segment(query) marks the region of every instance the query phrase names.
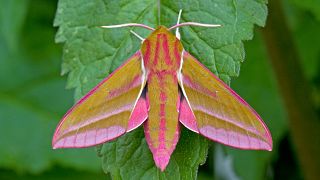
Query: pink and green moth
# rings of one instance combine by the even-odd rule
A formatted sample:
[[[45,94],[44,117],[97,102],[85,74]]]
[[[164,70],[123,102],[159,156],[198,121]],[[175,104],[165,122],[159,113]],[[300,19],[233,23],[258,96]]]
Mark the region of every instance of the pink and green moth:
[[[54,134],[52,144],[53,148],[80,148],[94,146],[114,139],[143,125],[146,141],[153,155],[154,161],[157,167],[164,171],[167,165],[179,139],[181,125],[196,133],[200,134],[209,139],[233,147],[243,149],[272,150],[272,139],[269,131],[259,115],[236,93],[195,58],[185,51],[180,40],[179,27],[187,26],[217,27],[221,25],[205,24],[191,22],[179,23],[179,19],[177,24],[169,28],[161,26],[154,29],[145,25],[133,23],[101,27],[110,28],[136,26],[145,28],[153,32],[145,39],[132,32],[142,40],[141,48],[122,65],[95,87],[72,107],[61,120]],[[172,29],[176,29],[176,35],[170,33]]]

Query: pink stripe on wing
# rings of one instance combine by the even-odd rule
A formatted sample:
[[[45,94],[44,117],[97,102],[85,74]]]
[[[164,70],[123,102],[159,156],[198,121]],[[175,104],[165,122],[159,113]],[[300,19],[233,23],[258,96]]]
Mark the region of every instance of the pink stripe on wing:
[[[204,112],[204,113],[217,119],[218,120],[225,121],[240,128],[250,132],[254,134],[259,135],[261,134],[256,128],[252,126],[248,126],[242,123],[241,122],[234,119],[232,119],[227,116],[222,116],[222,114],[220,113],[215,112],[211,111],[214,109],[208,109],[205,107],[201,105],[193,105],[192,109],[194,110],[192,111],[199,111]]]
[[[54,149],[61,148],[82,148],[99,144],[109,141],[110,141],[120,136],[125,133],[125,129],[123,127],[119,126],[112,126],[108,128],[98,129],[96,131],[96,129],[79,133],[76,134],[59,140],[55,143],[53,147]]]
[[[145,98],[144,97],[140,97],[131,115],[128,123],[127,132],[131,131],[140,126],[148,117],[147,103]]]
[[[183,51],[183,56],[191,58],[200,66],[204,69],[221,84],[222,84],[224,88],[230,92],[233,96],[252,111],[258,119],[259,121],[263,126],[266,132],[266,136],[270,145],[272,150],[272,138],[270,133],[266,125],[263,121],[259,114],[245,101],[235,92],[226,84],[221,80],[214,74],[202,64],[195,58],[187,52],[185,51]]]
[[[198,89],[196,90],[204,94],[207,94],[212,97],[217,97],[216,91],[214,89],[213,91],[206,88],[194,81],[191,80],[193,79],[186,75],[183,75],[183,84],[184,84],[194,89]]]
[[[256,149],[272,151],[272,146],[267,142],[261,140],[254,137],[250,137],[250,136],[230,131],[226,131],[225,129],[221,129],[215,128],[211,126],[205,126],[199,129],[200,133],[201,134],[210,139],[217,142],[233,147],[243,149]],[[238,138],[238,141],[234,140]],[[232,137],[232,139],[229,138]]]
[[[76,131],[89,125],[110,117],[121,113],[127,111],[131,111],[132,105],[133,104],[123,104],[123,106],[116,109],[114,109],[109,112],[103,112],[103,114],[97,114],[97,116],[90,119],[89,119],[83,123],[79,125],[80,124],[76,124],[72,126],[71,126],[67,129],[65,129],[63,134],[62,135],[59,130],[59,134],[60,136],[69,133],[73,131]]]
[[[115,89],[109,92],[107,99],[111,99],[118,96],[123,94],[125,92],[138,86],[141,86],[142,79],[141,75],[136,75],[133,80],[134,81],[132,81],[128,84],[117,89]]]
[[[59,123],[54,134],[52,142],[52,147],[55,147],[56,142],[60,132],[60,127],[61,129],[62,124],[68,115],[73,111],[75,107],[87,100],[99,87],[107,81],[117,72],[125,65],[131,60],[134,58],[138,58],[141,57],[141,53],[142,52],[138,51],[132,56],[124,63],[113,72],[106,78],[102,81],[96,86],[91,90],[84,96],[70,109],[67,112],[63,117],[61,121]]]
[[[180,106],[179,121],[187,128],[194,132],[199,133],[198,126],[196,120],[196,118],[189,105],[186,99],[183,96]]]

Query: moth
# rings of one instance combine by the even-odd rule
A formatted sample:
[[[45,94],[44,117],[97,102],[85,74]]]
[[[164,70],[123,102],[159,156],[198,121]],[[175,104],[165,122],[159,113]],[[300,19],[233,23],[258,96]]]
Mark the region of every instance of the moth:
[[[137,26],[151,30],[151,34],[145,39],[133,32],[142,42],[141,48],[124,63],[82,98],[66,113],[57,127],[53,137],[52,145],[54,149],[59,148],[80,148],[94,146],[114,139],[143,125],[146,141],[153,155],[154,161],[157,167],[163,172],[167,165],[179,139],[181,125],[194,132],[200,134],[209,139],[233,147],[243,149],[272,150],[272,140],[269,130],[258,114],[238,95],[229,87],[183,48],[180,38],[179,27],[186,26],[219,27],[221,25],[205,24],[192,22],[178,23],[182,12],[180,11],[177,24],[169,28],[161,26],[154,29],[146,25],[133,23],[108,26],[102,26],[106,28]],[[176,29],[175,36],[171,31]]]

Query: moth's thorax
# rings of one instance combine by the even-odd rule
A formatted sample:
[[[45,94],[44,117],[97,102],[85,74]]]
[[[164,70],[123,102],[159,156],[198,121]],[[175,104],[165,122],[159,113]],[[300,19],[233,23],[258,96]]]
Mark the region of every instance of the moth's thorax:
[[[160,26],[148,36],[143,43],[141,49],[145,66],[148,71],[175,71],[179,69],[183,47],[180,41],[176,37],[175,35],[170,32],[165,26]]]

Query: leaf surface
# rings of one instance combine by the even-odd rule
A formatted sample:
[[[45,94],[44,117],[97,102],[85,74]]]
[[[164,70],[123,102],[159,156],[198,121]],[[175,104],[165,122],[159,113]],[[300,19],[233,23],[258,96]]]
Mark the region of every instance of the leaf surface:
[[[239,76],[240,64],[244,59],[244,49],[242,41],[252,39],[254,25],[263,26],[267,15],[266,0],[203,0],[195,1],[181,0],[175,1],[163,0],[158,2],[149,0],[114,0],[108,1],[60,0],[55,21],[55,25],[60,27],[56,37],[56,41],[64,44],[64,59],[62,73],[68,73],[68,88],[75,88],[75,95],[76,99],[80,98],[129,57],[139,48],[141,42],[128,31],[132,29],[145,38],[149,32],[138,28],[119,29],[115,30],[98,28],[98,26],[132,22],[146,24],[154,28],[159,23],[168,27],[175,25],[179,9],[183,9],[181,22],[192,21],[206,23],[222,24],[224,28],[211,29],[191,27],[181,28],[182,39],[185,49],[196,57],[225,82],[230,83],[231,77]],[[198,166],[205,161],[209,142],[204,138],[185,129],[182,130],[182,135],[165,172],[161,173],[155,166],[149,149],[145,141],[143,132],[140,128],[112,142],[102,145],[99,149],[99,153],[102,158],[104,172],[110,172],[113,178],[129,178],[156,179],[196,179]],[[160,18],[158,14],[158,5],[160,5]]]

